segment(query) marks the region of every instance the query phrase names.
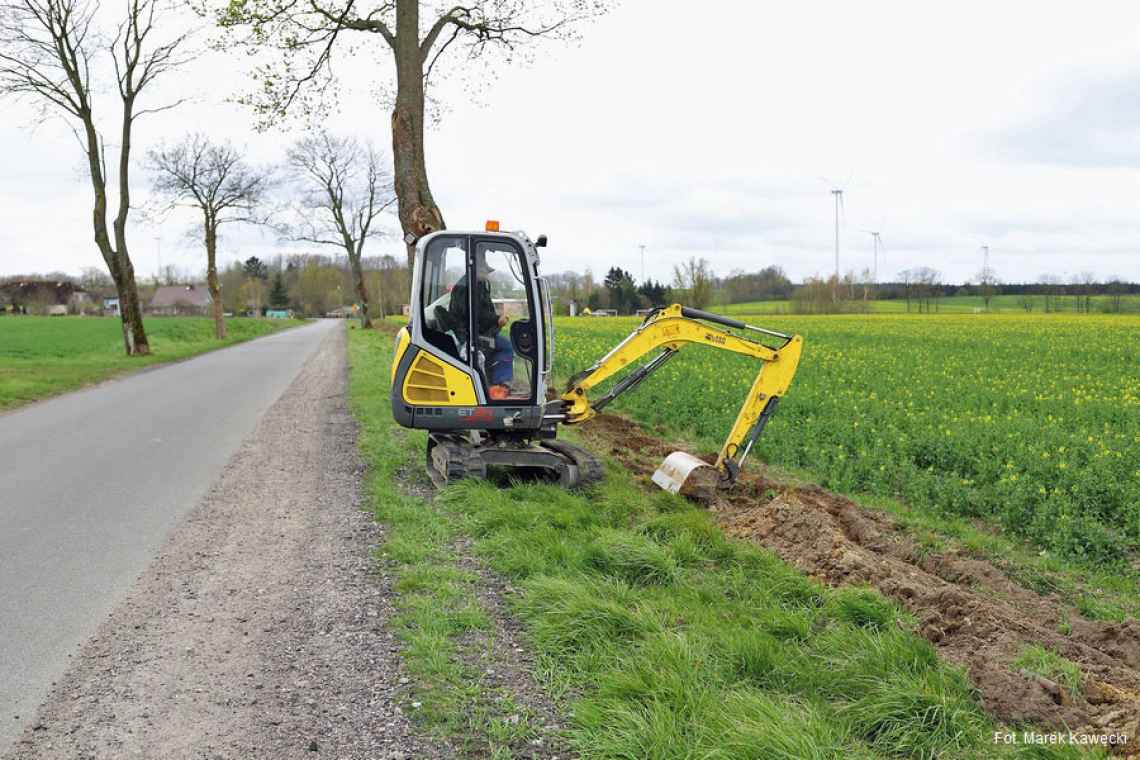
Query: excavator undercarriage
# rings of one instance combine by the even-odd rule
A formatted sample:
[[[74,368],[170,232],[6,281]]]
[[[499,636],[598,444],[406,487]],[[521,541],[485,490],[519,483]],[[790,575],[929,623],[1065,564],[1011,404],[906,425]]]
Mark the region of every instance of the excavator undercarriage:
[[[465,478],[488,478],[498,470],[516,475],[528,472],[568,489],[584,488],[602,479],[603,471],[600,462],[586,449],[558,440],[490,439],[477,440],[471,434],[430,434],[427,449],[427,471],[437,488]]]

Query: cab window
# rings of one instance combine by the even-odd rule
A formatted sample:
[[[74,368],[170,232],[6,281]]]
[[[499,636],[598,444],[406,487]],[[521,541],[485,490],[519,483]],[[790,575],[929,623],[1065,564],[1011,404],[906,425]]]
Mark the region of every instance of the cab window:
[[[430,343],[457,360],[467,363],[469,355],[466,290],[461,284],[466,282],[466,241],[462,236],[434,238],[427,246],[424,257],[421,299],[424,338]]]
[[[493,402],[511,402],[528,401],[533,398],[538,349],[534,315],[522,253],[513,243],[501,240],[477,240],[473,248],[473,260],[476,284],[472,299],[475,315],[473,325],[476,332],[474,343],[478,368],[485,384],[488,398]]]

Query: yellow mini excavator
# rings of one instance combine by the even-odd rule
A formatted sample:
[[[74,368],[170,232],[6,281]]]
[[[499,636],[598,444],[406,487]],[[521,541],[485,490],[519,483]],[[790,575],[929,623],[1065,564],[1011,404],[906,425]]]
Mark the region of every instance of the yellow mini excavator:
[[[599,462],[586,450],[556,439],[558,424],[575,425],[590,419],[621,394],[635,387],[687,344],[698,344],[757,358],[762,364],[714,466],[684,452],[672,452],[653,475],[654,483],[677,493],[698,469],[715,468],[720,486],[733,485],[747,456],[792,381],[802,352],[803,338],[755,327],[730,318],[678,305],[653,310],[631,334],[589,368],[572,376],[561,396],[547,401],[554,356],[554,324],[547,285],[540,274],[538,249],[547,245],[546,235],[532,242],[523,232],[500,232],[498,222],[488,222],[483,232],[438,231],[416,240],[409,323],[398,332],[391,374],[391,398],[394,417],[402,426],[428,430],[427,469],[437,487],[465,477],[486,477],[490,468],[507,468],[543,475],[571,489],[598,480],[603,472]],[[601,396],[591,401],[589,391],[656,351],[648,362],[622,376]],[[772,347],[712,325],[756,334],[776,346]]]

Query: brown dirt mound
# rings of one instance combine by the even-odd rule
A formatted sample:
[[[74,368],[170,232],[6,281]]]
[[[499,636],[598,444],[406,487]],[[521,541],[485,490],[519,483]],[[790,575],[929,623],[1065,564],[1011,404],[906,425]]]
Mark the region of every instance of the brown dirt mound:
[[[1118,751],[1140,759],[1140,625],[1134,619],[1122,624],[1089,621],[1055,596],[1043,596],[1016,583],[992,563],[954,553],[926,551],[886,515],[863,509],[849,500],[818,487],[781,484],[747,472],[736,487],[708,504],[727,534],[758,542],[805,572],[831,585],[868,584],[901,603],[919,620],[918,632],[932,642],[945,659],[965,667],[981,694],[985,709],[1003,722],[1030,723],[1077,732],[1127,734],[1130,743]],[[582,434],[599,449],[604,447],[646,481],[671,447],[626,419],[602,414],[585,427]],[[1079,664],[1087,678],[1076,696],[1050,681],[1013,669],[1010,664],[1028,644],[1040,644]],[[1073,627],[1069,636],[1058,632],[1063,620]]]

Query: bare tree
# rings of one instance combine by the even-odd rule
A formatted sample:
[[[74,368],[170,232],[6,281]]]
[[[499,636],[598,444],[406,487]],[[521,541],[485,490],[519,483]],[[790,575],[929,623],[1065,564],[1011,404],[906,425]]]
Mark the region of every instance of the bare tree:
[[[499,51],[508,62],[526,55],[527,44],[541,38],[572,38],[576,23],[605,12],[608,0],[547,0],[538,3],[519,0],[476,0],[437,7],[423,19],[420,0],[309,0],[299,3],[288,0],[245,0],[241,2],[199,0],[203,11],[212,13],[221,27],[231,31],[229,42],[275,52],[274,61],[255,70],[257,88],[245,101],[254,108],[263,127],[275,122],[292,112],[311,117],[326,110],[337,85],[332,64],[336,53],[350,44],[341,37],[361,36],[378,41],[391,53],[395,72],[395,93],[392,121],[393,165],[399,217],[407,241],[445,227],[443,216],[431,193],[426,172],[424,143],[425,93],[434,78],[442,75],[448,49],[460,52],[462,65],[468,69],[490,51]],[[408,241],[407,255],[410,267],[415,245]]]
[[[1072,277],[1072,282],[1075,287],[1076,296],[1077,310],[1086,313],[1091,313],[1092,307],[1092,295],[1096,288],[1097,279],[1095,273],[1085,270]]]
[[[914,296],[915,274],[914,270],[908,269],[899,272],[898,277],[899,281],[903,284],[906,303],[906,312],[910,313],[912,306],[912,299]]]
[[[1042,274],[1038,280],[1043,297],[1043,306],[1046,313],[1061,311],[1062,304],[1060,296],[1063,295],[1063,287],[1060,278],[1055,275],[1047,274]]]
[[[126,227],[131,204],[129,173],[134,123],[140,116],[176,106],[180,101],[149,109],[138,109],[138,99],[153,81],[185,61],[179,52],[188,38],[187,33],[161,39],[154,26],[162,10],[156,0],[126,0],[124,16],[108,46],[102,47],[94,19],[99,7],[95,0],[0,0],[0,94],[26,97],[37,105],[43,118],[56,114],[65,118],[85,154],[94,197],[93,217],[94,239],[117,289],[126,354],[144,355],[149,353],[132,262],[128,250]],[[100,69],[99,56],[107,55],[114,70],[121,111],[117,162],[118,210],[108,230],[108,171],[106,161],[107,148],[95,117],[94,96],[101,88],[92,71]]]
[[[154,190],[169,201],[170,206],[190,206],[202,212],[204,241],[207,255],[207,282],[212,301],[216,338],[225,338],[224,308],[219,283],[216,259],[219,228],[224,224],[239,221],[254,222],[253,213],[263,201],[271,182],[270,170],[250,166],[236,148],[229,144],[216,144],[200,134],[192,134],[173,147],[164,147],[150,151],[149,157],[154,176]]]
[[[982,268],[975,276],[978,293],[983,300],[985,310],[989,311],[991,302],[996,293],[1000,283],[995,270],[987,265]]]
[[[1119,276],[1110,276],[1106,283],[1106,292],[1108,296],[1108,301],[1107,306],[1109,311],[1113,313],[1120,313],[1122,309],[1123,294],[1126,292],[1127,286],[1124,280]]]
[[[366,240],[384,234],[375,224],[376,220],[395,200],[392,190],[392,181],[375,149],[370,145],[362,145],[356,139],[335,137],[325,132],[301,139],[288,151],[288,161],[302,192],[299,214],[301,222],[281,229],[291,239],[341,247],[347,254],[356,291],[361,303],[363,327],[370,328],[369,297],[362,267],[362,255]]]
[[[708,261],[704,259],[691,258],[686,262],[674,266],[674,287],[683,292],[686,299],[692,307],[700,309],[705,308],[711,302],[714,276]]]
[[[919,311],[928,313],[938,311],[938,300],[942,295],[941,272],[932,268],[923,266],[910,271],[911,280],[917,292]]]
[[[870,268],[865,267],[858,276],[862,286],[862,297],[865,302],[869,300],[874,288],[874,277]]]
[[[826,279],[817,275],[807,277],[801,286],[794,290],[791,297],[793,311],[797,313],[812,314],[839,313],[842,309],[842,305],[835,297],[838,290],[836,275],[832,274]]]

